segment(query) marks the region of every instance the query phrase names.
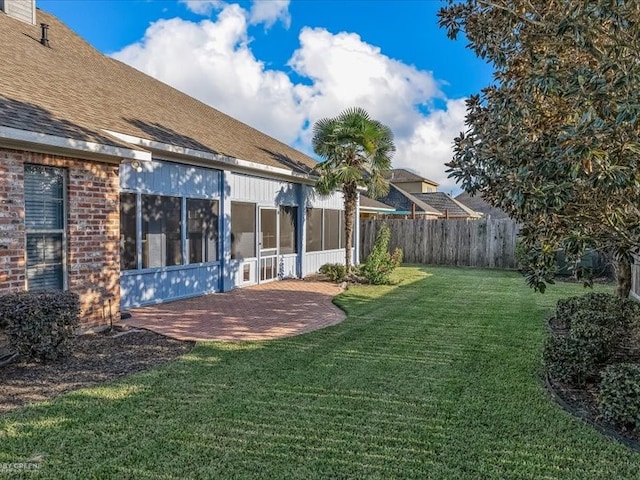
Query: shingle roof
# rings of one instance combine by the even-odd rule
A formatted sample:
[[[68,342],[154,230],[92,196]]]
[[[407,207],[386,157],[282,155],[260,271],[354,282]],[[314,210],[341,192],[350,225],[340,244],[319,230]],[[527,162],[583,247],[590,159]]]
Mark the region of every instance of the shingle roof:
[[[423,177],[416,173],[408,169],[401,169],[394,169],[388,172],[384,175],[385,179],[391,182],[401,183],[406,182],[424,182],[429,183],[435,186],[438,186],[438,183]]]
[[[380,198],[379,200],[395,208],[400,211],[411,211],[412,207],[412,204],[415,204],[417,213],[422,213],[434,215],[442,215],[442,212],[418,198],[413,194],[408,193],[394,185],[390,184],[389,192],[385,196]]]
[[[470,196],[467,192],[464,192],[455,197],[456,200],[477,212],[483,213],[487,217],[489,216],[494,219],[500,219],[509,218],[508,214],[500,208],[494,207],[488,203],[479,195]]]
[[[101,54],[52,15],[38,9],[36,22],[49,24],[50,49],[39,44],[40,27],[27,24],[0,13],[0,126],[111,145],[122,145],[103,131],[108,130],[162,143],[213,153],[274,167],[284,168],[301,173],[308,173],[317,164],[314,159],[263,133],[157,80],[116,60]]]
[[[396,210],[393,206],[388,205],[377,200],[371,198],[364,195],[360,195],[360,209],[381,210]]]
[[[412,194],[417,198],[425,202],[427,202],[444,214],[445,213],[452,217],[465,217],[478,218],[482,216],[479,212],[476,212],[454,199],[444,192],[431,192],[427,193],[418,193]]]

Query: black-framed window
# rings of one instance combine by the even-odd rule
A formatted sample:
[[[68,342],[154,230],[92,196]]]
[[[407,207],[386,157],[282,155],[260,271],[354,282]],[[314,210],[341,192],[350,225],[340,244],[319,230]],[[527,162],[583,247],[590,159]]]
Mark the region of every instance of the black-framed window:
[[[231,202],[231,259],[240,259],[256,257],[256,204],[252,203],[235,202]]]
[[[213,262],[218,260],[218,200],[196,199],[186,198],[187,220],[187,243],[188,253],[187,258],[189,263]]]
[[[137,210],[136,201],[136,194],[130,193],[120,193],[120,262],[121,270],[132,270],[138,268],[137,242],[136,227]]]
[[[27,290],[60,290],[65,288],[65,265],[66,225],[66,204],[65,200],[66,180],[66,169],[30,164],[24,167],[25,222],[26,236]]]
[[[142,268],[153,268],[178,265],[182,265],[181,213],[181,198],[176,197],[153,195],[142,195]]]
[[[298,221],[298,207],[294,206],[280,206],[280,254],[293,254],[297,253]]]

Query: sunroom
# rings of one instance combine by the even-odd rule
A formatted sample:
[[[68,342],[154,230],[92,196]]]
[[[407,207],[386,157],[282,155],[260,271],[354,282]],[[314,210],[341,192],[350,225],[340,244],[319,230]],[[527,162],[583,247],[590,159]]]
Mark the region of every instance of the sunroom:
[[[154,158],[152,162],[146,162],[137,170],[127,163],[120,166],[120,193],[121,307],[126,308],[186,298],[286,278],[300,278],[316,271],[325,263],[343,263],[345,246],[343,201],[340,193],[325,197],[316,196],[311,178],[302,183],[299,178],[291,180],[257,175],[246,171],[236,171],[184,164]],[[353,261],[358,261],[353,249]]]

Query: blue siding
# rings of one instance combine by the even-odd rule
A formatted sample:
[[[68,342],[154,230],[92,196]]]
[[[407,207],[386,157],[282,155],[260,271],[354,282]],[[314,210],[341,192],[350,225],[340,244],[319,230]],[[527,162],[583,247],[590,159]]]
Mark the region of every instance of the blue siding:
[[[300,191],[301,185],[289,182],[279,180],[256,177],[241,174],[233,173],[229,176],[229,183],[231,199],[235,201],[243,201],[257,203],[263,206],[291,205],[295,206],[299,204]]]
[[[306,208],[323,208],[344,210],[344,201],[342,192],[336,192],[330,196],[321,196],[315,193],[313,187],[309,186],[301,186],[302,188],[303,201]]]
[[[125,309],[141,305],[145,305],[195,296],[218,291],[219,266],[214,264],[207,265],[191,265],[158,269],[122,272],[120,280],[121,290],[121,307]]]
[[[208,169],[153,160],[154,161],[142,163],[142,170],[139,174],[128,164],[120,164],[120,186],[121,190],[155,194],[192,197],[215,198],[220,196],[221,170]]]

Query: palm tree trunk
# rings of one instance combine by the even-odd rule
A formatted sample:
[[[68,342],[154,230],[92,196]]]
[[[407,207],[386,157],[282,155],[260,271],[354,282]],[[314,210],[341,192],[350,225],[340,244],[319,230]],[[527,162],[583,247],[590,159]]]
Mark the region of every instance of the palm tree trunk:
[[[347,274],[351,273],[352,267],[352,261],[353,233],[357,199],[357,186],[353,184],[345,185],[343,189],[344,198],[345,214],[345,263]]]

